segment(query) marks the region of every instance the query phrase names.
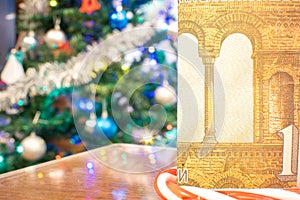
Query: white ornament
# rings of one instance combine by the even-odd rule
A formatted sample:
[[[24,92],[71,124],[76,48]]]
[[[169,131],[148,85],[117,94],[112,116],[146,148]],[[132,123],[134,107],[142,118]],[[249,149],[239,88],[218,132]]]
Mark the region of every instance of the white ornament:
[[[22,42],[22,47],[26,49],[26,50],[30,50],[35,48],[38,44],[38,42],[35,37],[35,33],[32,31],[31,30],[28,34],[28,36],[24,37],[23,41]]]
[[[37,137],[35,133],[31,133],[31,135],[22,140],[21,144],[24,149],[22,156],[23,158],[29,161],[36,161],[43,157],[45,155],[46,151],[46,144],[44,140],[40,137],[38,135]]]
[[[12,84],[16,82],[20,79],[24,77],[25,75],[24,70],[22,65],[16,58],[14,54],[11,54],[9,57],[7,62],[6,65],[5,65],[1,75],[1,79],[6,83],[8,84]]]
[[[156,102],[165,105],[171,105],[175,104],[177,100],[176,96],[176,92],[174,88],[168,84],[163,84],[163,85],[158,87],[155,91],[155,98]]]
[[[60,20],[58,18],[55,23],[55,25],[54,29],[50,29],[46,34],[45,39],[45,41],[49,47],[54,48],[61,47],[67,40],[65,33],[62,31],[59,24],[60,24]]]

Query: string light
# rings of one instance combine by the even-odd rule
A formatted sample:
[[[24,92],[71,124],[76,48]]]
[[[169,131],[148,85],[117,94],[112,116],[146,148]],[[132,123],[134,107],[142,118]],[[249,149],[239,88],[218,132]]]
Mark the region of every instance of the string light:
[[[125,64],[124,63],[121,67],[121,68],[123,71],[127,71],[130,67],[129,65]]]
[[[86,165],[86,166],[88,169],[92,169],[93,168],[93,164],[90,162],[89,161]]]
[[[126,157],[128,156],[124,153],[120,156],[124,159],[128,158]]]
[[[20,146],[17,147],[16,150],[19,154],[23,153],[24,149],[24,147],[20,145]]]
[[[40,179],[44,177],[43,173],[39,172],[41,173],[38,173],[37,177],[38,175],[38,179],[39,177]]]
[[[170,131],[170,130],[174,129],[173,128],[172,124],[167,124],[166,129]]]
[[[23,106],[24,104],[24,100],[19,100],[18,103],[19,106]]]
[[[89,162],[86,164],[86,166],[88,169],[88,173],[92,175],[93,173],[94,175],[94,167],[93,163]]]
[[[0,163],[4,162],[4,158],[1,154],[0,157]]]
[[[148,52],[150,53],[154,53],[155,52],[155,48],[151,46],[151,47],[148,48]]]
[[[94,170],[93,169],[89,169],[89,174],[92,174],[90,175],[94,174]]]
[[[49,5],[52,7],[56,7],[58,4],[59,3],[55,0],[50,0]]]

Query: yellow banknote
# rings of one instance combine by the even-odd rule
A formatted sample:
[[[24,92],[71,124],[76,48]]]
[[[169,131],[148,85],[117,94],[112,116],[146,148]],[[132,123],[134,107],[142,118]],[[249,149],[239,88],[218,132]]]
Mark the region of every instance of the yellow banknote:
[[[179,55],[178,84],[178,121],[179,125],[177,166],[179,183],[206,188],[284,188],[300,186],[300,146],[299,142],[300,114],[300,1],[296,0],[179,0],[179,28],[178,51]]]

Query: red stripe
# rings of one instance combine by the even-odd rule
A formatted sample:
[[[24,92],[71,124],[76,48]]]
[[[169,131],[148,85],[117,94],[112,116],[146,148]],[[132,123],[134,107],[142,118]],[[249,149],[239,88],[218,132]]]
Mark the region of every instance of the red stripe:
[[[198,196],[182,188],[175,183],[170,181],[169,182],[168,180],[167,185],[170,190],[174,194],[183,200],[207,200]]]
[[[165,171],[160,172],[155,178],[154,183],[154,188],[160,198],[164,200],[167,200],[160,191],[157,184],[158,177],[163,173],[165,173]]]
[[[300,194],[300,188],[287,188],[289,189],[285,189],[285,190],[296,193],[296,194]]]
[[[217,191],[217,192],[227,195],[231,197],[236,198],[239,200],[258,200],[256,199],[263,200],[280,200],[277,198],[270,197],[263,195],[255,194],[247,192],[237,191]]]
[[[277,198],[269,197],[264,195],[249,193],[251,192],[235,191],[225,191],[215,190],[215,191],[240,200],[258,200],[256,199],[265,200],[280,200]],[[200,197],[184,189],[177,185],[177,183],[171,181],[167,181],[166,184],[168,188],[169,188],[171,192],[183,200],[207,200],[205,199]],[[154,187],[157,193],[163,200],[167,200],[159,190],[158,186],[157,185],[157,180],[159,176],[160,175],[164,173],[168,173],[175,176],[177,175],[177,169],[173,168],[174,169],[168,169],[161,172],[156,176],[154,184]],[[289,189],[285,189],[285,190],[296,193],[296,194],[300,194],[300,188],[287,188]]]

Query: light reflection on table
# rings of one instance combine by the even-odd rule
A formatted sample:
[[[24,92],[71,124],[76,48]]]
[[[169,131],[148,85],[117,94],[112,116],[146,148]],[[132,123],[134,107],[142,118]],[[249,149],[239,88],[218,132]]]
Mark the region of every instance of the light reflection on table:
[[[45,163],[35,166],[0,175],[0,199],[10,200],[51,199],[59,200],[80,199],[84,200],[101,199],[112,199],[116,200],[129,199],[141,199],[146,200],[159,199],[154,190],[153,185],[154,178],[158,172],[139,173],[135,174],[119,172],[109,167],[103,165],[94,155],[102,155],[101,151],[103,147],[89,152],[85,152],[65,158]],[[176,149],[167,149],[170,156],[176,158]],[[106,150],[112,151],[117,148],[113,146],[107,146]],[[167,168],[175,165],[175,159],[173,162],[163,168]],[[144,148],[141,145],[134,148]]]

